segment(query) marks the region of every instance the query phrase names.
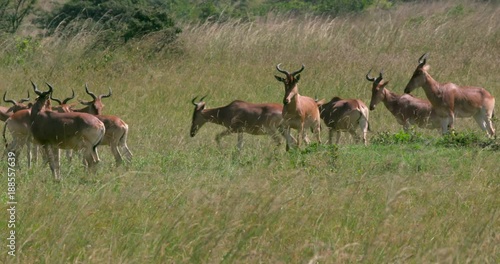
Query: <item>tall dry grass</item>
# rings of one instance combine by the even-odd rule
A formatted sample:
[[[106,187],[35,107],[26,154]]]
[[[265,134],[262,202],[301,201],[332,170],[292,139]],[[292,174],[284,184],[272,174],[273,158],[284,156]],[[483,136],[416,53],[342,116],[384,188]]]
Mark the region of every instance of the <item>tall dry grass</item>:
[[[118,115],[130,125],[129,146],[134,154],[134,162],[127,167],[115,168],[111,153],[105,148],[98,149],[103,161],[96,176],[87,175],[79,164],[63,162],[63,182],[53,183],[47,165],[18,171],[18,198],[17,255],[14,259],[2,253],[0,260],[5,263],[219,263],[302,263],[306,262],[347,263],[408,263],[497,263],[500,259],[498,152],[476,148],[446,148],[427,143],[392,145],[351,146],[346,138],[338,148],[316,145],[290,153],[270,147],[270,138],[246,136],[242,153],[234,153],[235,137],[224,138],[220,149],[212,139],[223,128],[207,123],[193,139],[188,136],[192,111],[191,98],[207,94],[208,107],[223,105],[235,99],[258,102],[282,100],[283,86],[274,79],[276,63],[290,70],[306,65],[299,86],[301,94],[326,98],[337,96],[359,98],[369,103],[371,86],[363,77],[369,69],[383,70],[392,90],[401,93],[417,64],[418,57],[425,52],[430,52],[431,74],[439,81],[484,86],[495,96],[500,94],[498,70],[500,49],[499,6],[467,1],[405,4],[391,10],[375,10],[358,15],[333,18],[269,16],[250,23],[235,21],[222,24],[184,25],[180,41],[182,51],[153,53],[155,42],[148,38],[113,50],[89,51],[88,47],[95,36],[84,32],[70,40],[44,39],[30,52],[13,52],[20,40],[6,39],[0,66],[0,87],[6,87],[13,98],[24,96],[30,79],[42,86],[45,81],[53,83],[56,97],[68,96],[74,88],[79,98],[85,99],[84,82],[96,93],[105,93],[110,86],[114,95],[105,102],[105,113]],[[382,106],[371,114],[372,137],[380,131],[396,132],[401,128]],[[480,133],[473,121],[458,120],[456,130]],[[6,214],[0,214],[0,234],[6,234]],[[428,137],[439,137],[438,131],[426,131]],[[5,172],[7,167],[3,162],[0,169]],[[419,89],[415,95],[425,97]]]

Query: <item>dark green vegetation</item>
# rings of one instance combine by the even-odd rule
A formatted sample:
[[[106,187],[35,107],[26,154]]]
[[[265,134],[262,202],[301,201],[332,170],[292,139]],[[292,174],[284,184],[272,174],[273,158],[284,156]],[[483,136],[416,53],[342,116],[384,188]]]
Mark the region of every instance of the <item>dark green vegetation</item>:
[[[500,94],[500,18],[498,5],[463,1],[402,4],[387,10],[372,9],[356,15],[335,17],[266,15],[249,22],[229,19],[223,23],[176,24],[182,31],[169,49],[159,49],[159,38],[149,34],[109,49],[92,49],[100,36],[88,29],[70,38],[53,35],[40,38],[21,34],[3,39],[0,51],[0,88],[14,98],[24,97],[32,79],[41,86],[47,81],[54,85],[56,98],[67,97],[74,88],[79,99],[88,100],[84,90],[85,82],[96,94],[106,93],[111,86],[114,95],[104,100],[104,113],[120,116],[130,127],[129,146],[134,154],[133,164],[116,169],[109,148],[98,148],[102,160],[97,175],[88,175],[77,160],[69,164],[63,158],[61,183],[54,182],[47,166],[39,164],[32,169],[17,171],[16,258],[9,257],[5,246],[0,257],[2,263],[302,263],[315,261],[329,263],[500,263],[500,176],[498,140],[488,140],[471,119],[457,119],[455,135],[441,137],[439,132],[417,129],[406,135],[381,103],[370,115],[369,146],[355,145],[345,136],[338,147],[315,143],[286,154],[283,145],[277,149],[270,138],[245,136],[242,153],[236,153],[236,136],[224,138],[219,149],[213,139],[223,128],[207,123],[193,139],[189,137],[193,97],[206,95],[207,107],[222,106],[235,99],[257,102],[282,102],[283,86],[274,79],[276,63],[292,70],[306,64],[299,83],[299,93],[319,98],[356,97],[369,104],[371,84],[364,79],[369,68],[383,70],[392,91],[402,93],[422,54],[429,51],[430,72],[437,81],[483,86],[498,98]],[[7,238],[7,184],[4,180],[1,195],[0,234],[3,241]],[[6,179],[7,165],[1,162],[2,179]],[[426,97],[421,89],[416,89],[415,96]],[[25,156],[20,156],[21,165],[25,165]]]

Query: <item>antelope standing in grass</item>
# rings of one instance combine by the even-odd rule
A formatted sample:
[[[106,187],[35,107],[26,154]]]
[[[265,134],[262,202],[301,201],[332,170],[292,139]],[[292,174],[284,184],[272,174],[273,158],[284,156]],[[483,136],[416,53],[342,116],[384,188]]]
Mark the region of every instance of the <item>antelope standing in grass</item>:
[[[123,164],[123,157],[127,162],[131,162],[132,158],[132,154],[127,145],[128,129],[128,125],[119,117],[112,115],[102,115],[102,110],[104,105],[100,99],[110,97],[112,94],[111,88],[106,96],[104,94],[97,96],[93,93],[89,91],[87,83],[85,85],[85,92],[91,96],[93,100],[89,101],[80,101],[81,104],[86,105],[84,108],[78,109],[72,109],[73,112],[88,113],[94,115],[101,121],[104,123],[106,130],[104,137],[100,144],[101,145],[109,145],[116,162],[117,166]]]
[[[7,92],[6,90],[3,96],[3,101],[7,103],[11,103],[14,104],[10,107],[8,107],[0,106],[0,119],[1,121],[5,121],[14,113],[20,110],[27,109],[31,107],[31,104],[25,105],[24,103],[29,101],[29,91],[28,94],[28,98],[24,98],[16,102],[15,100],[10,99],[6,99],[6,96]]]
[[[3,120],[3,117],[9,116],[5,121],[3,132],[3,136],[6,149],[6,153],[11,152],[15,153],[16,157],[19,157],[20,150],[26,145],[27,147],[27,159],[28,167],[31,167],[32,155],[32,139],[30,129],[30,109],[32,105],[30,102],[28,105],[22,103],[29,101],[29,91],[28,94],[28,98],[21,99],[17,102],[11,99],[6,99],[6,91],[3,97],[4,102],[12,103],[14,105],[5,113],[8,115],[1,115]],[[8,129],[12,137],[12,141],[8,144],[5,134]],[[35,160],[38,154],[35,152],[35,156]]]
[[[5,122],[3,132],[3,137],[6,148],[6,152],[13,152],[18,159],[19,157],[19,153],[25,145],[27,148],[27,160],[28,168],[30,168],[32,160],[36,162],[37,153],[36,152],[38,148],[33,148],[34,146],[31,133],[31,109],[23,109],[12,114]],[[6,134],[7,129],[11,135],[12,139],[11,143],[7,143]],[[35,159],[33,158],[32,154],[34,155]]]
[[[319,109],[316,101],[312,98],[300,95],[299,93],[297,84],[300,79],[300,75],[299,73],[303,71],[305,67],[304,65],[298,70],[291,73],[280,68],[280,63],[275,67],[279,72],[285,74],[285,78],[275,75],[275,78],[279,81],[284,83],[285,89],[285,93],[283,101],[283,111],[282,115],[284,121],[285,135],[287,142],[286,149],[289,150],[290,146],[294,144],[294,141],[290,134],[290,129],[293,128],[297,129],[299,134],[297,140],[297,147],[300,147],[301,139],[303,139],[308,145],[309,141],[305,132],[306,129],[311,128],[315,135],[318,142],[321,143],[320,134],[320,126],[321,122]]]
[[[50,110],[50,102],[49,97],[53,90],[52,86],[49,85],[49,90],[45,92],[40,91],[34,83],[32,83],[34,91],[38,96],[31,110],[30,118],[31,122],[31,131],[34,139],[38,144],[42,145],[45,153],[49,160],[50,167],[55,179],[60,181],[59,149],[64,149],[83,150],[84,154],[84,164],[90,169],[94,173],[96,164],[100,161],[96,150],[97,146],[103,138],[105,133],[105,126],[99,119],[91,114],[70,112],[71,113],[60,113]]]
[[[495,99],[485,88],[466,86],[461,86],[451,83],[446,83],[442,84],[434,80],[428,72],[430,66],[426,64],[427,53],[418,58],[419,63],[404,91],[408,93],[412,92],[415,88],[422,87],[427,97],[431,103],[436,114],[441,118],[441,123],[442,133],[445,134],[448,132],[448,128],[453,130],[456,117],[463,118],[472,116],[478,124],[482,130],[487,132],[490,137],[495,137],[495,131],[491,119],[494,113]]]
[[[377,104],[382,101],[385,106],[396,119],[399,124],[403,126],[404,131],[408,132],[411,126],[415,125],[421,128],[430,129],[437,129],[441,128],[440,119],[432,108],[431,103],[427,100],[418,98],[408,94],[399,95],[394,93],[388,89],[386,87],[389,82],[384,80],[381,71],[377,78],[371,77],[369,76],[371,69],[366,75],[366,79],[373,83],[372,88],[372,94],[370,104],[370,110],[374,110]]]
[[[206,109],[206,103],[202,100],[206,97],[202,97],[199,102],[195,102],[196,97],[192,99],[192,104],[195,106],[192,119],[192,123],[190,132],[190,136],[194,137],[200,128],[207,122],[218,124],[226,127],[226,130],[216,136],[215,140],[220,147],[220,138],[234,133],[238,133],[238,138],[237,149],[241,150],[243,143],[243,133],[255,135],[270,135],[277,144],[280,145],[280,135],[282,132],[282,115],[283,105],[272,103],[265,103],[257,104],[236,100],[225,106],[216,108]]]
[[[333,135],[336,131],[336,144],[339,144],[342,130],[350,133],[353,138],[358,142],[360,141],[360,137],[356,134],[356,128],[359,127],[362,133],[362,140],[365,145],[367,144],[366,135],[369,129],[369,125],[368,121],[369,117],[369,111],[366,105],[361,100],[355,99],[342,99],[338,97],[333,97],[329,103],[319,103],[319,109],[321,117],[329,129],[329,140],[330,144],[333,144]]]

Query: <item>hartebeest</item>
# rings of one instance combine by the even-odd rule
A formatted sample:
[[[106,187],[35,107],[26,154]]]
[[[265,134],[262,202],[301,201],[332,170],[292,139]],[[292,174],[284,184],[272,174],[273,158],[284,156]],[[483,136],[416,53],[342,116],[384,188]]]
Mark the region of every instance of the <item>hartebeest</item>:
[[[316,101],[310,97],[300,95],[299,93],[297,84],[300,79],[300,75],[299,73],[303,71],[305,67],[304,65],[298,70],[291,73],[280,68],[280,63],[275,67],[279,72],[285,74],[285,78],[275,75],[275,78],[279,81],[284,83],[285,89],[285,93],[283,101],[283,111],[282,115],[284,120],[285,136],[287,140],[286,148],[288,151],[293,142],[293,140],[290,134],[290,129],[293,128],[297,129],[299,133],[297,140],[297,147],[300,147],[300,142],[302,138],[308,145],[308,140],[306,136],[305,130],[311,128],[316,136],[317,141],[321,143],[320,134],[320,127],[321,123],[319,109]]]
[[[29,168],[31,167],[32,155],[32,147],[31,124],[31,109],[23,109],[12,114],[5,122],[3,133],[3,137],[6,148],[6,152],[14,152],[16,157],[19,157],[20,150],[26,145],[27,149],[27,163]],[[13,140],[9,143],[7,143],[6,135],[5,135],[7,129],[10,133]],[[37,158],[37,148],[35,148],[33,153]]]
[[[336,144],[339,144],[342,130],[350,133],[353,138],[359,143],[360,138],[356,132],[357,127],[361,128],[363,144],[367,144],[366,136],[369,129],[369,125],[368,121],[369,117],[369,111],[367,106],[359,99],[342,99],[338,97],[333,97],[329,103],[320,103],[319,106],[320,115],[327,126],[329,130],[329,140],[330,144],[333,144],[333,135],[336,131]]]
[[[386,87],[389,82],[384,80],[381,71],[377,78],[369,77],[371,70],[366,75],[366,79],[372,83],[372,94],[370,104],[370,110],[374,110],[377,104],[382,101],[385,106],[396,119],[399,124],[403,126],[404,131],[408,132],[411,126],[415,125],[421,128],[432,129],[436,129],[441,128],[440,119],[432,108],[431,103],[427,100],[418,98],[408,94],[399,95],[391,91]]]
[[[422,87],[427,97],[431,103],[436,113],[441,119],[442,134],[446,134],[449,127],[452,131],[454,127],[455,117],[463,118],[472,116],[476,121],[482,130],[487,132],[490,137],[495,137],[495,131],[491,119],[494,113],[495,99],[485,88],[466,86],[461,86],[451,83],[442,84],[434,80],[428,72],[430,66],[426,64],[427,52],[418,59],[418,65],[404,91],[408,93],[412,92],[415,88]]]
[[[113,94],[110,87],[107,95],[104,94],[97,96],[93,93],[89,91],[87,83],[85,86],[86,93],[92,97],[92,101],[80,101],[81,104],[86,105],[84,108],[71,110],[75,112],[88,113],[96,116],[99,120],[103,122],[106,128],[106,132],[100,145],[109,145],[117,165],[123,164],[122,154],[127,162],[131,162],[132,158],[132,154],[127,145],[128,129],[128,125],[119,117],[112,115],[102,115],[102,110],[104,105],[100,99],[109,97]]]
[[[63,149],[84,150],[84,163],[89,169],[93,170],[99,159],[96,148],[103,138],[105,133],[105,126],[98,118],[90,114],[84,113],[60,113],[50,110],[50,102],[49,97],[53,90],[52,86],[48,84],[49,90],[45,92],[40,91],[34,83],[32,83],[34,91],[38,96],[31,110],[31,131],[34,139],[38,144],[42,145],[49,160],[50,167],[56,180],[60,180],[59,155],[58,149]]]
[[[10,107],[8,107],[0,106],[0,119],[1,121],[5,121],[14,113],[20,110],[27,109],[31,107],[31,104],[26,105],[24,103],[29,101],[29,91],[28,94],[28,98],[24,98],[16,102],[15,100],[9,99],[6,98],[7,91],[6,90],[3,96],[3,101],[7,103],[11,103],[14,104]]]
[[[238,139],[237,148],[240,150],[243,144],[243,133],[255,135],[270,135],[279,146],[280,142],[280,134],[282,134],[282,114],[283,106],[275,103],[262,103],[258,104],[245,102],[246,101],[236,100],[227,105],[222,107],[206,109],[206,103],[202,100],[206,97],[202,97],[199,102],[195,102],[196,97],[192,99],[192,104],[195,106],[192,119],[192,123],[189,136],[194,137],[200,128],[207,122],[218,124],[226,127],[226,130],[216,136],[216,141],[219,146],[221,138],[234,133],[238,133]]]

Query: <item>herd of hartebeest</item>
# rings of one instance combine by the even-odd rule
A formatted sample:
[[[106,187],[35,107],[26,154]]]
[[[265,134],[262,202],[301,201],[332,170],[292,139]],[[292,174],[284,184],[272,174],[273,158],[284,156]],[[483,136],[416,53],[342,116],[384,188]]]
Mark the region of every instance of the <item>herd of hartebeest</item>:
[[[321,118],[329,129],[329,143],[333,143],[333,135],[336,131],[336,141],[338,145],[341,132],[348,131],[356,141],[361,140],[356,131],[357,126],[361,129],[363,143],[367,144],[366,135],[369,128],[369,111],[367,106],[360,99],[343,99],[335,97],[327,103],[299,94],[298,85],[300,74],[304,69],[304,65],[298,70],[291,73],[280,68],[279,63],[275,68],[286,77],[274,76],[279,81],[284,83],[285,89],[283,104],[269,103],[255,104],[237,100],[223,107],[207,109],[203,98],[197,103],[195,98],[191,101],[195,105],[190,136],[195,136],[200,127],[207,122],[211,122],[225,126],[226,130],[216,136],[216,142],[220,142],[221,137],[234,133],[238,134],[238,150],[242,147],[243,132],[255,135],[269,134],[279,144],[281,134],[286,140],[286,149],[293,147],[299,147],[302,139],[308,144],[309,140],[305,132],[309,128],[313,131],[318,142],[320,142]],[[386,107],[406,131],[413,125],[423,128],[432,129],[441,129],[443,134],[448,133],[448,129],[453,129],[455,118],[474,117],[482,130],[487,132],[488,136],[495,137],[495,131],[491,122],[494,112],[495,99],[486,89],[478,87],[461,86],[451,83],[441,84],[434,80],[428,72],[429,67],[426,63],[427,53],[418,58],[419,63],[405,89],[405,94],[401,95],[395,94],[386,88],[388,81],[384,80],[381,72],[377,78],[370,77],[371,69],[366,75],[366,79],[372,83],[372,95],[369,109],[373,111],[378,103],[382,101]],[[423,87],[428,100],[420,99],[409,94],[413,89]],[[298,138],[291,137],[290,128],[298,130]]]
[[[427,54],[424,54],[406,87],[404,95],[395,94],[386,88],[388,81],[383,79],[382,72],[375,78],[370,76],[370,70],[365,78],[372,83],[372,95],[369,109],[360,99],[342,99],[336,96],[329,102],[300,95],[298,89],[299,74],[305,69],[304,64],[299,70],[291,72],[282,69],[279,63],[275,68],[285,76],[274,76],[278,81],[283,83],[285,88],[283,104],[271,103],[250,103],[238,100],[222,107],[207,109],[203,97],[196,103],[196,96],[192,101],[195,107],[192,119],[190,135],[194,136],[206,121],[222,125],[227,129],[215,137],[218,144],[223,136],[238,133],[238,150],[242,147],[243,133],[258,135],[270,135],[279,146],[282,135],[286,141],[286,149],[300,146],[301,140],[310,143],[305,130],[311,129],[320,143],[321,118],[329,129],[329,142],[333,144],[333,135],[336,131],[336,143],[338,144],[341,132],[348,131],[355,140],[367,144],[366,134],[369,128],[369,110],[373,110],[381,100],[405,131],[413,125],[430,129],[441,129],[444,135],[453,128],[455,117],[474,117],[482,130],[487,132],[488,136],[495,137],[495,131],[491,121],[494,111],[495,99],[488,91],[479,87],[459,86],[452,83],[441,84],[434,80],[428,72],[429,67],[426,63]],[[6,131],[10,132],[12,139],[9,143],[5,142],[7,152],[19,153],[23,146],[28,146],[28,167],[31,163],[31,142],[35,146],[41,146],[56,180],[60,180],[60,149],[66,149],[69,158],[72,150],[82,151],[84,165],[91,171],[95,171],[96,164],[100,161],[96,149],[98,145],[109,145],[118,166],[125,160],[130,162],[133,156],[127,145],[128,125],[118,117],[113,115],[102,115],[103,105],[101,99],[111,96],[111,88],[107,95],[95,96],[85,84],[85,92],[92,97],[92,101],[80,101],[85,107],[77,110],[67,102],[74,98],[74,93],[62,101],[52,97],[53,87],[48,83],[48,91],[40,91],[36,85],[32,82],[33,90],[38,96],[34,102],[26,104],[30,98],[18,100],[6,99],[6,91],[3,97],[4,102],[12,103],[12,107],[0,107],[0,119],[5,122],[3,137],[6,142]],[[417,98],[408,93],[419,87],[423,88],[428,100]],[[294,138],[290,133],[291,128],[298,130],[298,137]],[[358,125],[362,132],[362,137],[357,136],[356,129]],[[57,102],[57,106],[51,106],[51,100]]]
[[[97,96],[89,90],[85,84],[85,92],[92,97],[92,101],[80,101],[85,107],[76,110],[73,105],[66,104],[74,97],[74,90],[72,96],[62,101],[52,97],[53,87],[48,83],[49,91],[41,92],[36,85],[32,82],[33,90],[38,96],[34,103],[23,104],[29,100],[29,93],[27,99],[22,99],[17,102],[6,98],[6,91],[3,97],[4,102],[12,103],[11,107],[0,107],[0,117],[5,123],[3,131],[3,137],[5,142],[7,129],[12,137],[12,141],[6,144],[6,152],[13,152],[17,156],[22,148],[26,145],[28,152],[28,166],[31,166],[32,154],[31,148],[33,140],[33,146],[43,146],[44,157],[48,159],[51,170],[56,180],[60,180],[60,160],[59,149],[82,151],[84,164],[89,170],[94,171],[99,159],[96,149],[98,145],[109,145],[118,165],[122,163],[124,159],[131,162],[132,155],[127,145],[128,125],[119,117],[112,115],[102,115],[103,104],[101,99],[111,96],[111,88],[107,95],[101,95]],[[51,106],[51,100],[58,102],[58,106]],[[33,155],[35,160],[38,152],[36,147]]]

